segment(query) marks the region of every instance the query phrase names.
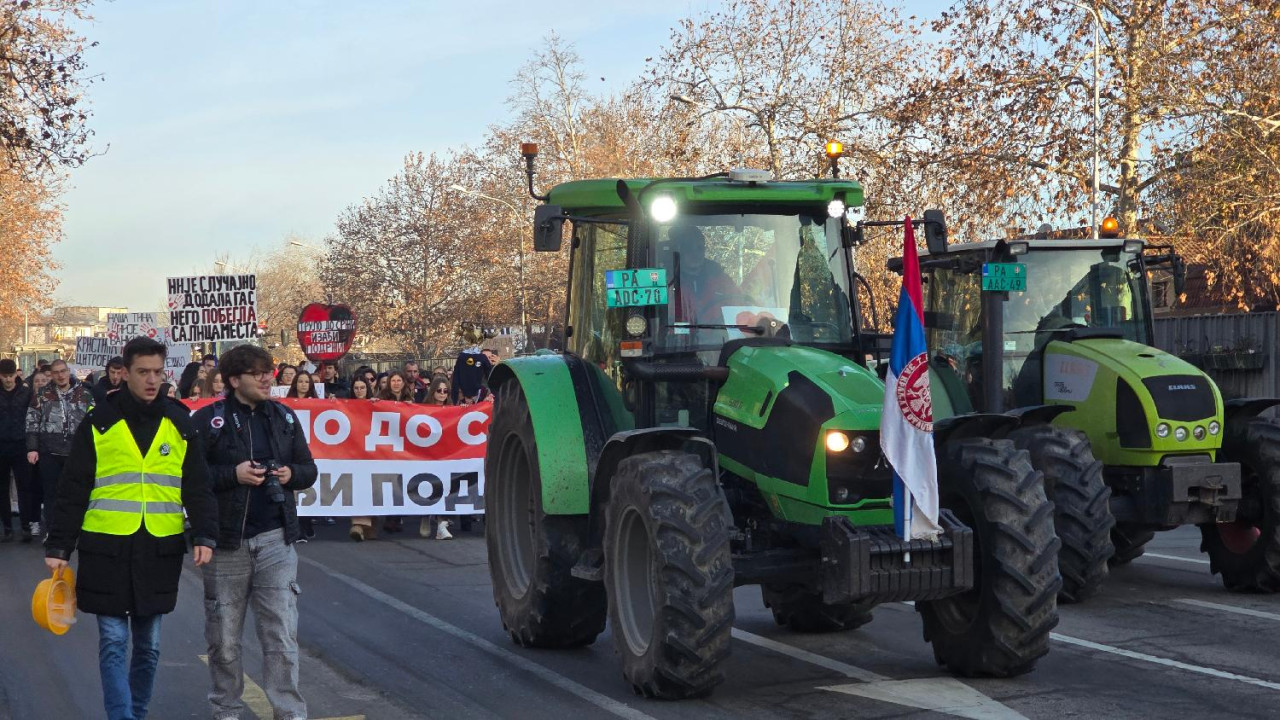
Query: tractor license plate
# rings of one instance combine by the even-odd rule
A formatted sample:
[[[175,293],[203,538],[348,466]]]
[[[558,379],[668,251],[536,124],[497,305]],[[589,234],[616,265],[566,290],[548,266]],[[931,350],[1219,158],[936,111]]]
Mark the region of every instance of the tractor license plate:
[[[1027,288],[1027,271],[1025,263],[984,263],[982,269],[982,290],[998,292],[1025,292]]]
[[[605,271],[605,281],[606,289],[625,289],[667,287],[666,268],[637,268],[633,269],[611,270]]]
[[[668,303],[668,289],[664,287],[651,287],[647,288],[615,289],[607,289],[607,307],[613,308],[618,307],[629,307],[655,305],[664,305]]]

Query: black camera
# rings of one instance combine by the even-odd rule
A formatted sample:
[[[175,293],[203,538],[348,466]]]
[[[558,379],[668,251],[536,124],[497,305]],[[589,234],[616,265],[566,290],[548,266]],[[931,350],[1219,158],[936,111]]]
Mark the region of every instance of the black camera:
[[[283,504],[285,501],[285,491],[276,474],[282,468],[281,464],[274,460],[268,460],[264,462],[254,462],[253,467],[256,469],[265,469],[266,473],[264,481],[262,485],[269,501],[275,504]]]

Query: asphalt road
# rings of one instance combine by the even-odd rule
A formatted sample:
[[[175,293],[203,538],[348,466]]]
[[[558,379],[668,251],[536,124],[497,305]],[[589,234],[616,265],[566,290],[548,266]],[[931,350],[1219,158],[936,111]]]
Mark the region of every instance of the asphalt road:
[[[318,528],[320,537],[301,548],[302,688],[314,718],[508,718],[560,720],[567,718],[945,718],[1276,718],[1280,713],[1280,596],[1230,595],[1210,576],[1193,528],[1158,535],[1142,559],[1114,572],[1102,595],[1081,606],[1064,607],[1051,653],[1032,674],[1009,680],[954,680],[935,665],[914,609],[900,603],[877,608],[875,621],[853,632],[834,635],[797,635],[776,628],[755,587],[737,589],[735,639],[726,682],[707,700],[673,703],[638,699],[621,678],[608,629],[592,647],[571,651],[524,650],[513,645],[503,632],[492,601],[483,538],[476,533],[445,542],[421,539],[411,533],[359,544],[346,540],[342,526]],[[0,545],[0,718],[59,719],[102,718],[93,616],[83,616],[67,636],[55,637],[38,628],[29,617],[30,593],[43,574],[40,546]],[[198,574],[188,570],[177,611],[164,620],[161,667],[150,718],[207,718],[202,606]],[[251,630],[245,634],[248,679],[261,678],[260,657]],[[250,705],[262,709],[263,699],[249,695]]]

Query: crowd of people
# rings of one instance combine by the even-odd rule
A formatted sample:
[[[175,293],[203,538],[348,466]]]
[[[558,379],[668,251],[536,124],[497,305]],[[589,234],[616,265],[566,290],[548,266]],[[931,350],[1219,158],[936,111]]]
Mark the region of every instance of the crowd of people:
[[[188,364],[174,384],[165,381],[166,346],[147,338],[136,338],[95,377],[78,380],[65,360],[52,360],[23,378],[14,360],[0,359],[0,498],[8,498],[11,481],[16,485],[19,523],[15,533],[11,511],[3,511],[3,542],[43,540],[47,566],[57,574],[78,552],[77,595],[80,610],[97,616],[104,706],[110,720],[145,718],[159,661],[161,617],[175,610],[182,557],[189,547],[203,575],[211,689],[208,698],[214,718],[240,717],[244,710],[241,644],[247,608],[252,604],[266,664],[263,684],[277,718],[306,718],[306,704],[298,691],[296,545],[314,536],[313,519],[298,516],[295,493],[314,485],[318,471],[293,410],[273,398],[325,398],[449,406],[487,401],[487,375],[500,359],[493,349],[468,348],[458,356],[452,369],[440,366],[425,374],[415,361],[381,373],[362,365],[347,379],[333,363],[310,367],[275,365],[266,350],[247,344]],[[449,519],[425,516],[418,525],[421,536],[451,539]],[[375,538],[374,517],[352,518],[350,537],[357,542]],[[381,518],[384,533],[402,532],[402,518]],[[215,399],[192,414],[190,400]],[[463,532],[473,519],[461,517]]]

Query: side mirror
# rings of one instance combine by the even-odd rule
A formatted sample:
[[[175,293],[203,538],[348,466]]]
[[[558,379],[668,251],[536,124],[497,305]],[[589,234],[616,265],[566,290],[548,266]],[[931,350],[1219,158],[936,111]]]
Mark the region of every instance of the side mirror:
[[[1181,296],[1185,290],[1187,271],[1185,261],[1179,256],[1175,255],[1173,265],[1173,282],[1176,295]]]
[[[545,205],[540,205],[535,209],[534,226],[534,251],[545,251],[552,252],[559,251],[562,245],[564,220],[563,209],[557,205]]]
[[[937,209],[924,210],[923,218],[925,226],[926,245],[930,255],[940,255],[946,253],[948,244],[944,213]]]

